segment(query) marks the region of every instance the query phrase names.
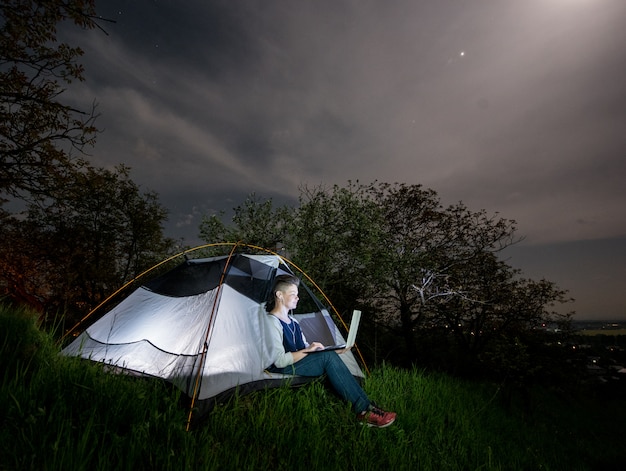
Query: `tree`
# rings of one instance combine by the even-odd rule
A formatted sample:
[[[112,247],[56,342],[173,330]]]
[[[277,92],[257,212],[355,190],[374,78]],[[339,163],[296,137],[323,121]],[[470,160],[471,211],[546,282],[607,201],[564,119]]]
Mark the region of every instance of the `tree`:
[[[348,187],[343,188],[336,185],[330,188],[320,186],[311,188],[305,187],[301,188],[300,203],[292,230],[286,244],[297,260],[320,285],[328,288],[327,293],[340,312],[349,312],[355,308],[369,305],[368,300],[372,285],[372,280],[383,270],[376,255],[381,243],[383,225],[382,214],[380,209],[367,193],[369,187],[357,182],[348,182]]]
[[[436,360],[443,358],[450,362],[477,360],[493,340],[504,336],[510,339],[556,317],[545,308],[550,304],[565,302],[564,292],[549,283],[521,279],[518,272],[497,258],[499,251],[520,240],[515,236],[515,221],[489,215],[484,211],[471,211],[461,203],[443,207],[436,192],[417,185],[375,183],[370,185],[350,184],[347,188],[315,189],[307,191],[298,211],[297,236],[293,242],[297,261],[328,288],[328,295],[345,310],[357,303],[370,312],[370,318],[394,332],[392,339],[403,338],[402,360],[410,362],[426,360],[430,353],[422,347],[428,346]]]
[[[174,241],[163,237],[162,224],[168,213],[159,203],[156,194],[142,191],[129,177],[129,168],[120,165],[113,171],[89,167],[78,173],[67,187],[55,189],[50,199],[41,199],[30,204],[24,222],[13,216],[3,228],[4,243],[0,249],[1,272],[7,292],[14,299],[27,303],[45,313],[65,312],[69,322],[72,315],[81,315],[104,299],[104,297],[173,252]]]
[[[46,294],[54,291],[53,281],[46,276],[52,272],[49,260],[44,256],[46,239],[40,232],[38,226],[30,221],[22,221],[7,213],[0,224],[0,238],[3,242],[0,246],[0,281],[1,293],[3,302],[9,300],[17,304],[27,305],[39,312],[44,312],[46,303]]]
[[[435,192],[416,185],[382,184],[370,189],[372,196],[384,212],[386,235],[377,257],[386,267],[386,275],[375,298],[375,304],[388,324],[395,317],[398,321],[405,340],[408,357],[414,360],[417,356],[415,328],[448,323],[446,316],[455,303],[467,303],[486,286],[471,290],[480,284],[478,276],[483,262],[493,259],[493,254],[514,242],[515,222],[490,216],[483,211],[473,212],[460,203],[444,208]]]
[[[30,194],[49,194],[51,188],[62,186],[71,175],[86,163],[74,154],[81,155],[86,146],[93,145],[95,138],[95,105],[86,113],[61,102],[60,97],[67,86],[76,80],[83,81],[83,68],[77,61],[84,51],[57,40],[57,25],[69,21],[82,28],[88,29],[96,27],[94,0],[5,0],[0,5],[1,22],[0,31],[0,193],[25,198]]]
[[[248,201],[236,209],[233,221],[236,227],[228,229],[214,218],[204,227],[216,233],[229,234],[242,241],[265,239],[265,244],[282,239],[292,260],[305,270],[323,289],[339,312],[348,312],[356,307],[366,311],[365,324],[381,342],[398,351],[395,360],[400,362],[428,364],[440,367],[476,366],[481,363],[495,365],[493,352],[504,345],[513,346],[510,351],[525,351],[530,334],[547,321],[568,321],[568,315],[560,315],[550,309],[554,304],[567,302],[565,292],[546,280],[535,281],[522,278],[520,273],[498,258],[499,251],[517,242],[515,222],[483,211],[470,211],[462,202],[444,207],[436,193],[419,185],[376,183],[366,185],[351,182],[346,186],[301,188],[300,204],[287,224],[277,229],[276,221],[283,221],[271,209],[271,202]],[[525,358],[519,353],[516,364],[519,370]],[[376,333],[381,325],[389,335]]]
[[[292,229],[294,209],[287,206],[274,207],[272,199],[262,200],[253,193],[247,197],[244,203],[234,208],[234,214],[232,218],[232,224],[228,225],[223,222],[223,213],[203,217],[200,226],[200,238],[208,243],[229,242],[234,243],[238,242],[272,250],[276,250],[282,248]]]

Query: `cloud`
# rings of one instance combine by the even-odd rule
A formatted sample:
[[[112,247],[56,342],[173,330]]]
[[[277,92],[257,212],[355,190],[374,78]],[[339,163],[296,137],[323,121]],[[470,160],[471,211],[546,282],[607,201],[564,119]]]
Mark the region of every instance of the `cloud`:
[[[617,67],[626,35],[619,19],[626,9],[618,0],[499,2],[382,2],[355,1],[325,2],[187,2],[185,10],[169,4],[144,2],[113,2],[104,8],[119,21],[108,27],[109,36],[91,31],[87,59],[89,91],[102,103],[102,122],[107,129],[97,144],[102,161],[121,160],[131,165],[141,181],[172,198],[179,191],[183,200],[203,193],[231,195],[253,192],[295,198],[302,183],[344,184],[349,180],[420,183],[439,192],[445,202],[462,201],[474,209],[486,209],[520,221],[520,230],[538,242],[614,236],[626,233],[618,202],[626,196],[617,176],[626,173],[622,157],[626,144],[621,125],[625,120],[624,71]]]
[[[230,210],[251,194],[295,204],[301,185],[345,185],[348,180],[417,183],[437,191],[444,203],[464,202],[471,210],[483,209],[517,221],[520,235],[527,237],[515,256],[521,267],[525,262],[532,276],[546,276],[585,299],[579,303],[590,318],[595,305],[618,316],[624,303],[607,295],[602,268],[615,280],[623,263],[626,158],[625,27],[626,3],[621,0],[527,0],[523,1],[393,0],[212,1],[158,2],[143,0],[109,0],[98,7],[102,15],[118,22],[106,25],[108,36],[99,31],[72,31],[71,43],[83,46],[87,81],[68,90],[76,106],[98,100],[102,132],[93,153],[97,165],[130,164],[134,181],[158,193],[170,212],[171,232],[189,241],[195,238],[201,216]],[[593,277],[576,271],[593,259]]]

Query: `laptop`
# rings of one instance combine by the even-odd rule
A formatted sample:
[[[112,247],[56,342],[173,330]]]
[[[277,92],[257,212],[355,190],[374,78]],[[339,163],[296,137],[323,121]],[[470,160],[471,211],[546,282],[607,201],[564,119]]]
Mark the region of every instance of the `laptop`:
[[[361,316],[361,311],[354,309],[348,336],[346,343],[328,346],[327,346],[322,349],[318,349],[306,353],[316,353],[326,351],[335,350],[339,350],[353,347],[355,343]]]

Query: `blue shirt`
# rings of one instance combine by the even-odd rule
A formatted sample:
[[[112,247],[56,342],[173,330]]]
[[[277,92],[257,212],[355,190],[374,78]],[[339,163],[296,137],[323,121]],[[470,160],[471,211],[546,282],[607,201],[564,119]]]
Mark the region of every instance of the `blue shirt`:
[[[291,322],[292,323],[288,324],[279,319],[283,328],[283,345],[286,352],[295,352],[306,348],[306,344],[304,340],[303,335],[301,328],[299,324],[295,319],[291,318]]]

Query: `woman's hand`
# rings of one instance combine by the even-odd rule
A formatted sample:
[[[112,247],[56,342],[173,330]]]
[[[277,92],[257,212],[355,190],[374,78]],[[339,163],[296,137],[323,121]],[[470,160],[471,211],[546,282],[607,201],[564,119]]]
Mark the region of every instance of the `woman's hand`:
[[[302,351],[306,353],[311,352],[317,350],[323,349],[324,347],[324,345],[319,342],[312,342],[308,347],[302,350]]]
[[[314,342],[304,349],[300,350],[296,352],[291,352],[292,357],[293,355],[294,363],[299,361],[305,357],[307,356],[307,354],[316,350],[324,348],[323,344],[322,344],[318,342]]]

